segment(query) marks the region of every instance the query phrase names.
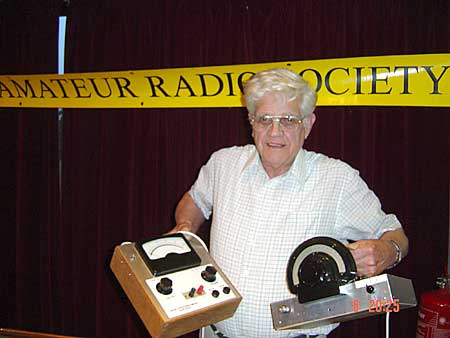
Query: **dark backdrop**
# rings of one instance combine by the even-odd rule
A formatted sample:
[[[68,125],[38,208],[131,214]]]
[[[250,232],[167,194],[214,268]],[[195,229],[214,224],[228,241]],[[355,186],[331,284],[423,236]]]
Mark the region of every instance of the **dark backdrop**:
[[[1,153],[0,179],[2,256],[0,326],[94,337],[146,337],[146,332],[108,267],[114,246],[121,242],[159,235],[173,226],[173,212],[178,199],[191,185],[202,165],[213,151],[222,147],[251,142],[243,108],[114,110],[70,109],[64,110],[62,142],[58,142],[58,118],[55,109],[0,109]],[[63,12],[68,14],[66,72],[78,72],[201,66],[363,56],[449,52],[449,4],[447,0],[323,1],[312,0],[250,1],[190,1],[184,0],[108,1],[86,0],[72,1],[67,11],[63,9],[63,1],[49,0],[2,0],[0,4],[0,74],[53,73],[57,68],[57,16]],[[417,295],[433,287],[435,277],[442,274],[447,261],[449,176],[449,108],[397,107],[318,107],[316,125],[305,147],[346,161],[357,168],[382,201],[385,211],[397,213],[412,244],[410,254],[393,273],[413,280]],[[331,334],[331,338],[384,338],[384,318],[380,316],[345,323]],[[414,338],[417,309],[403,311],[391,317],[392,338]],[[61,176],[58,164],[58,143],[61,148]]]

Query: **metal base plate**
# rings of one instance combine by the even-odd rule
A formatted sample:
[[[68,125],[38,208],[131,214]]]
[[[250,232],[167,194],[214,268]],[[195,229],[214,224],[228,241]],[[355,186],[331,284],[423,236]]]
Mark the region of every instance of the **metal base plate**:
[[[301,304],[296,297],[277,302],[271,304],[271,310],[274,330],[280,330],[306,328],[314,328],[319,326],[351,320],[380,314],[388,312],[397,312],[404,309],[416,306],[417,302],[411,280],[387,274],[381,275],[361,280],[341,286],[339,295],[324,298]]]

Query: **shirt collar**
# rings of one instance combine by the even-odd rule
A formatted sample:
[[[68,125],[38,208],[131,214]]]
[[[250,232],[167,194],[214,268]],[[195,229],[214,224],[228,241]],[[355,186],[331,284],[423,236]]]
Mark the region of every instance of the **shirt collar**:
[[[290,168],[286,174],[286,175],[294,178],[301,182],[303,182],[307,172],[307,159],[306,152],[302,147],[298,153],[293,163]]]
[[[253,146],[253,149],[243,167],[242,168],[242,173],[249,172],[255,172],[259,166],[261,169],[263,169],[262,164],[260,160],[259,154],[255,146]]]

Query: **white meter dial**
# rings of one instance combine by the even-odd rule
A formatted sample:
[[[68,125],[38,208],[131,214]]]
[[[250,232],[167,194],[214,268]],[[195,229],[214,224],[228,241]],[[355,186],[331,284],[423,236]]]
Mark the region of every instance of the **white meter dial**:
[[[148,242],[142,245],[142,247],[146,253],[149,259],[153,260],[162,258],[166,257],[170,253],[182,254],[190,252],[191,250],[184,239],[180,237],[163,237],[158,239]]]
[[[200,265],[201,259],[186,239],[183,234],[177,233],[153,239],[142,240],[135,243],[137,249],[140,255],[154,276],[157,276],[182,270]]]

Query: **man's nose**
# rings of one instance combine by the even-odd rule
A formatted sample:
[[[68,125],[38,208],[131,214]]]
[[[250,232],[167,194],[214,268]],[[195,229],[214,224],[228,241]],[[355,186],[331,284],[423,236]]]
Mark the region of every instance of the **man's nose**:
[[[277,136],[282,134],[283,132],[283,130],[279,120],[272,120],[272,123],[269,128],[269,134],[272,136]]]

